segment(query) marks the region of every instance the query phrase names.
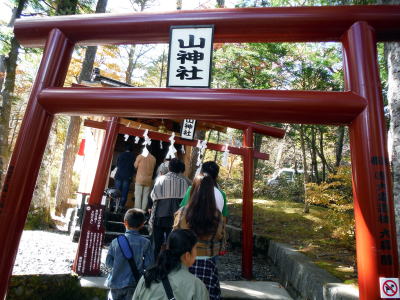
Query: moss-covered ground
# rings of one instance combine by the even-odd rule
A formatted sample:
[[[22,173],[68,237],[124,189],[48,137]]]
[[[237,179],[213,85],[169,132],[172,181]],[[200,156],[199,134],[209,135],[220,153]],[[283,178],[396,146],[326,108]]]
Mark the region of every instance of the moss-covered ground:
[[[312,259],[315,264],[324,269],[345,282],[355,284],[357,281],[357,275],[355,269],[355,246],[354,239],[350,238],[344,239],[337,236],[337,224],[330,213],[329,209],[323,207],[311,206],[308,214],[303,212],[304,204],[300,203],[285,201],[263,200],[254,200],[254,230],[255,234],[263,235],[275,241],[287,244],[303,253]],[[242,207],[241,200],[230,200],[229,208],[230,214],[228,222],[235,226],[241,227],[241,221]]]

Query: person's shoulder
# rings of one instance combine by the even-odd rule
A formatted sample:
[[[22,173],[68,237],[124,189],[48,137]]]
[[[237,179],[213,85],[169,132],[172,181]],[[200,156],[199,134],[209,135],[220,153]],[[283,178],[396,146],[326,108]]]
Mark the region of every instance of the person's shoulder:
[[[145,246],[150,244],[150,243],[149,239],[141,235],[138,236],[140,237],[139,240],[142,245],[146,245]]]
[[[214,187],[214,193],[215,197],[222,198],[223,198],[223,192],[219,189],[216,187]]]
[[[166,178],[167,178],[166,174],[162,175],[161,175],[157,177],[156,176],[155,184],[159,184],[163,183]]]
[[[136,242],[134,243],[146,244],[150,243],[150,242],[147,238],[140,234],[131,234],[130,237],[131,240],[134,241]]]
[[[226,193],[219,187],[217,189],[219,190],[224,197],[226,197]]]
[[[112,240],[110,244],[110,248],[113,247],[115,247],[119,245],[118,242],[118,236],[116,237]]]

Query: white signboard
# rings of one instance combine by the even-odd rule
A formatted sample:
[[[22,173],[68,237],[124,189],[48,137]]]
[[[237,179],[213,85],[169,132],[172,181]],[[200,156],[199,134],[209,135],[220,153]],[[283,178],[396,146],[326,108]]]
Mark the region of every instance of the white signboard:
[[[400,298],[399,283],[399,278],[385,278],[381,277],[379,278],[380,290],[380,297],[383,298],[396,299]]]
[[[185,119],[183,122],[181,130],[181,138],[186,139],[193,140],[194,134],[195,132],[196,120],[190,119]]]
[[[198,26],[171,26],[170,34],[169,57],[167,83],[167,87],[210,87],[211,75],[211,67],[213,40],[214,25],[200,25]]]

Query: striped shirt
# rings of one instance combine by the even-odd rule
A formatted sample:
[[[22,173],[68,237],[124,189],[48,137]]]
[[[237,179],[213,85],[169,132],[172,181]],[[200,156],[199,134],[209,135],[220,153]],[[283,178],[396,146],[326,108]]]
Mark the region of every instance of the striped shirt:
[[[168,172],[168,173],[162,176],[157,177],[155,182],[154,187],[151,193],[151,198],[154,200],[173,198],[177,198],[182,199],[184,196],[188,187],[186,180],[181,177],[177,174],[172,172]]]

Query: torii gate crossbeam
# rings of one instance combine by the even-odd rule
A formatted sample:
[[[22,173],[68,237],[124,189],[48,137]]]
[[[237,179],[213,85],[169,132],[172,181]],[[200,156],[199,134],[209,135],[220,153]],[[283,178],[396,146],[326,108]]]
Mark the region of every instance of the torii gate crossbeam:
[[[86,109],[77,101],[79,89],[60,88],[63,84],[74,44],[131,43],[160,43],[168,41],[170,25],[215,24],[214,42],[254,42],[341,41],[344,46],[347,92],[339,93],[335,102],[349,94],[356,95],[350,99],[359,110],[344,118],[340,111],[330,112],[325,109],[310,116],[308,123],[318,123],[324,114],[329,124],[347,124],[350,128],[353,177],[353,187],[356,227],[357,262],[359,278],[360,300],[380,299],[379,277],[398,277],[398,259],[394,221],[393,199],[387,149],[382,99],[376,55],[376,42],[395,40],[400,36],[400,6],[347,6],[343,7],[311,7],[228,9],[148,14],[73,16],[17,20],[15,26],[16,36],[24,46],[43,46],[46,41],[44,54],[10,163],[0,198],[0,239],[4,242],[0,250],[0,297],[4,297],[13,265],[51,125],[53,114],[57,112],[57,92],[62,98],[68,93],[75,95],[75,107],[67,107],[65,100],[61,110],[73,114],[80,114]],[[191,108],[183,114],[199,119],[213,119],[220,117],[226,120],[269,121],[274,117],[266,112],[267,106],[274,104],[282,122],[299,122],[304,120],[293,117],[293,106],[280,107],[279,101],[274,102],[270,92],[269,104],[264,106],[265,118],[260,115],[256,104],[242,117],[235,108],[238,102],[223,99],[225,110],[216,110],[212,116],[205,114],[204,109],[199,116]],[[174,91],[182,96],[183,91],[176,89],[160,89],[160,94],[147,98],[144,90],[142,104],[135,96],[133,90],[123,101],[135,101],[141,108],[131,107],[131,115],[149,115],[160,96],[170,95],[169,105],[175,104]],[[313,92],[306,92],[312,98],[302,97],[303,92],[294,92],[294,97],[301,98],[302,106],[312,109],[323,104],[313,101]],[[206,90],[193,89],[183,98],[194,100]],[[222,99],[207,99],[205,95],[201,103],[211,108]],[[103,113],[112,116],[117,112],[111,106],[103,105]],[[170,117],[182,114],[176,106],[162,117]],[[123,94],[113,94],[114,100],[124,98]],[[365,107],[359,107],[360,102],[364,102]],[[251,180],[251,175],[247,174],[246,180]],[[252,145],[249,139],[245,145]]]

